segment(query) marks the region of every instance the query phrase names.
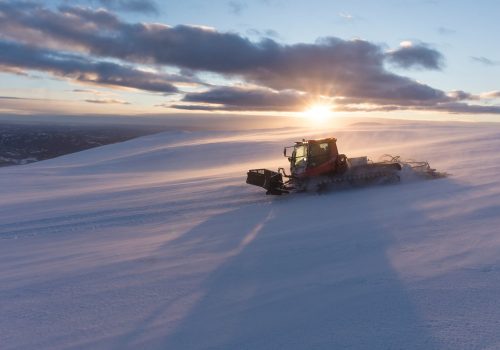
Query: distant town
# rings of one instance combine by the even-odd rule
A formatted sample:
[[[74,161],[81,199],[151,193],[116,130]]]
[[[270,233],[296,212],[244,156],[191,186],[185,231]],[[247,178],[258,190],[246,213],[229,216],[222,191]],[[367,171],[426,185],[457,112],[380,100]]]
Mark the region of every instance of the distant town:
[[[9,166],[26,164],[88,149],[108,144],[124,141],[137,137],[161,131],[151,127],[129,126],[81,126],[83,125],[74,126],[55,124],[51,125],[45,124],[32,124],[28,125],[21,123],[10,123],[2,122],[0,125],[0,166]]]

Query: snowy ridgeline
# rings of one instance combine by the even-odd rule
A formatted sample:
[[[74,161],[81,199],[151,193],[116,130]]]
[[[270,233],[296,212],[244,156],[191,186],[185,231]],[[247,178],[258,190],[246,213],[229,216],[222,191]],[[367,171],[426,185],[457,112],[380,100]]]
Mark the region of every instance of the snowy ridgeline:
[[[318,132],[302,129],[227,131],[165,132],[28,165],[0,169],[0,349],[15,349],[500,349],[500,234],[500,126],[483,124],[389,122],[380,124],[360,124]],[[430,162],[433,167],[453,174],[448,178],[431,181],[419,181],[318,195],[305,193],[279,197],[265,196],[262,189],[244,184],[247,168],[287,166],[281,147],[304,137],[337,136],[340,151],[352,157],[367,155],[374,160],[386,153]]]

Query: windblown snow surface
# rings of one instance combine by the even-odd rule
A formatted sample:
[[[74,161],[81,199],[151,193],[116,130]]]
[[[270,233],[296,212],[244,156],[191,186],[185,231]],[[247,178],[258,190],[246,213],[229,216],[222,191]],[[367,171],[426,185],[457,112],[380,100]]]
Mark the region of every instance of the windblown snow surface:
[[[170,131],[28,165],[0,169],[0,349],[12,349],[478,349],[500,349],[500,125],[476,123],[386,122],[379,124],[358,124],[317,132],[298,128],[227,131]],[[278,197],[266,196],[263,189],[245,184],[246,172],[249,168],[288,166],[281,148],[303,137],[337,136],[340,151],[352,157],[367,155],[374,160],[386,153],[430,162],[433,167],[451,174],[448,178],[429,181],[412,181],[404,177],[401,184],[372,187],[322,194],[302,193]]]

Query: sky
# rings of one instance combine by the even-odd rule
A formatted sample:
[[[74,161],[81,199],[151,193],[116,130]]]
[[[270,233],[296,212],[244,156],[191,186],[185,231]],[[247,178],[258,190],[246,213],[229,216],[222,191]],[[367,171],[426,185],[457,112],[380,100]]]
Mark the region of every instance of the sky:
[[[0,114],[112,114],[116,115],[201,113],[264,114],[293,114],[326,110],[337,115],[405,117],[443,120],[451,119],[500,121],[500,46],[498,42],[500,2],[492,0],[397,0],[364,1],[358,0],[186,0],[180,1],[98,0],[0,1]]]

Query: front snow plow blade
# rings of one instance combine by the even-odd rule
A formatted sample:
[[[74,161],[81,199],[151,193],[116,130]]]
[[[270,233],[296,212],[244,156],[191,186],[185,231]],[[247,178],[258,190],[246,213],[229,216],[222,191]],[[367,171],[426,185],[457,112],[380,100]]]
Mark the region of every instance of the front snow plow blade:
[[[289,191],[285,188],[282,175],[281,173],[266,169],[252,169],[247,172],[247,179],[245,183],[261,187],[267,190],[266,194],[276,195],[280,195],[284,193],[289,193]]]

